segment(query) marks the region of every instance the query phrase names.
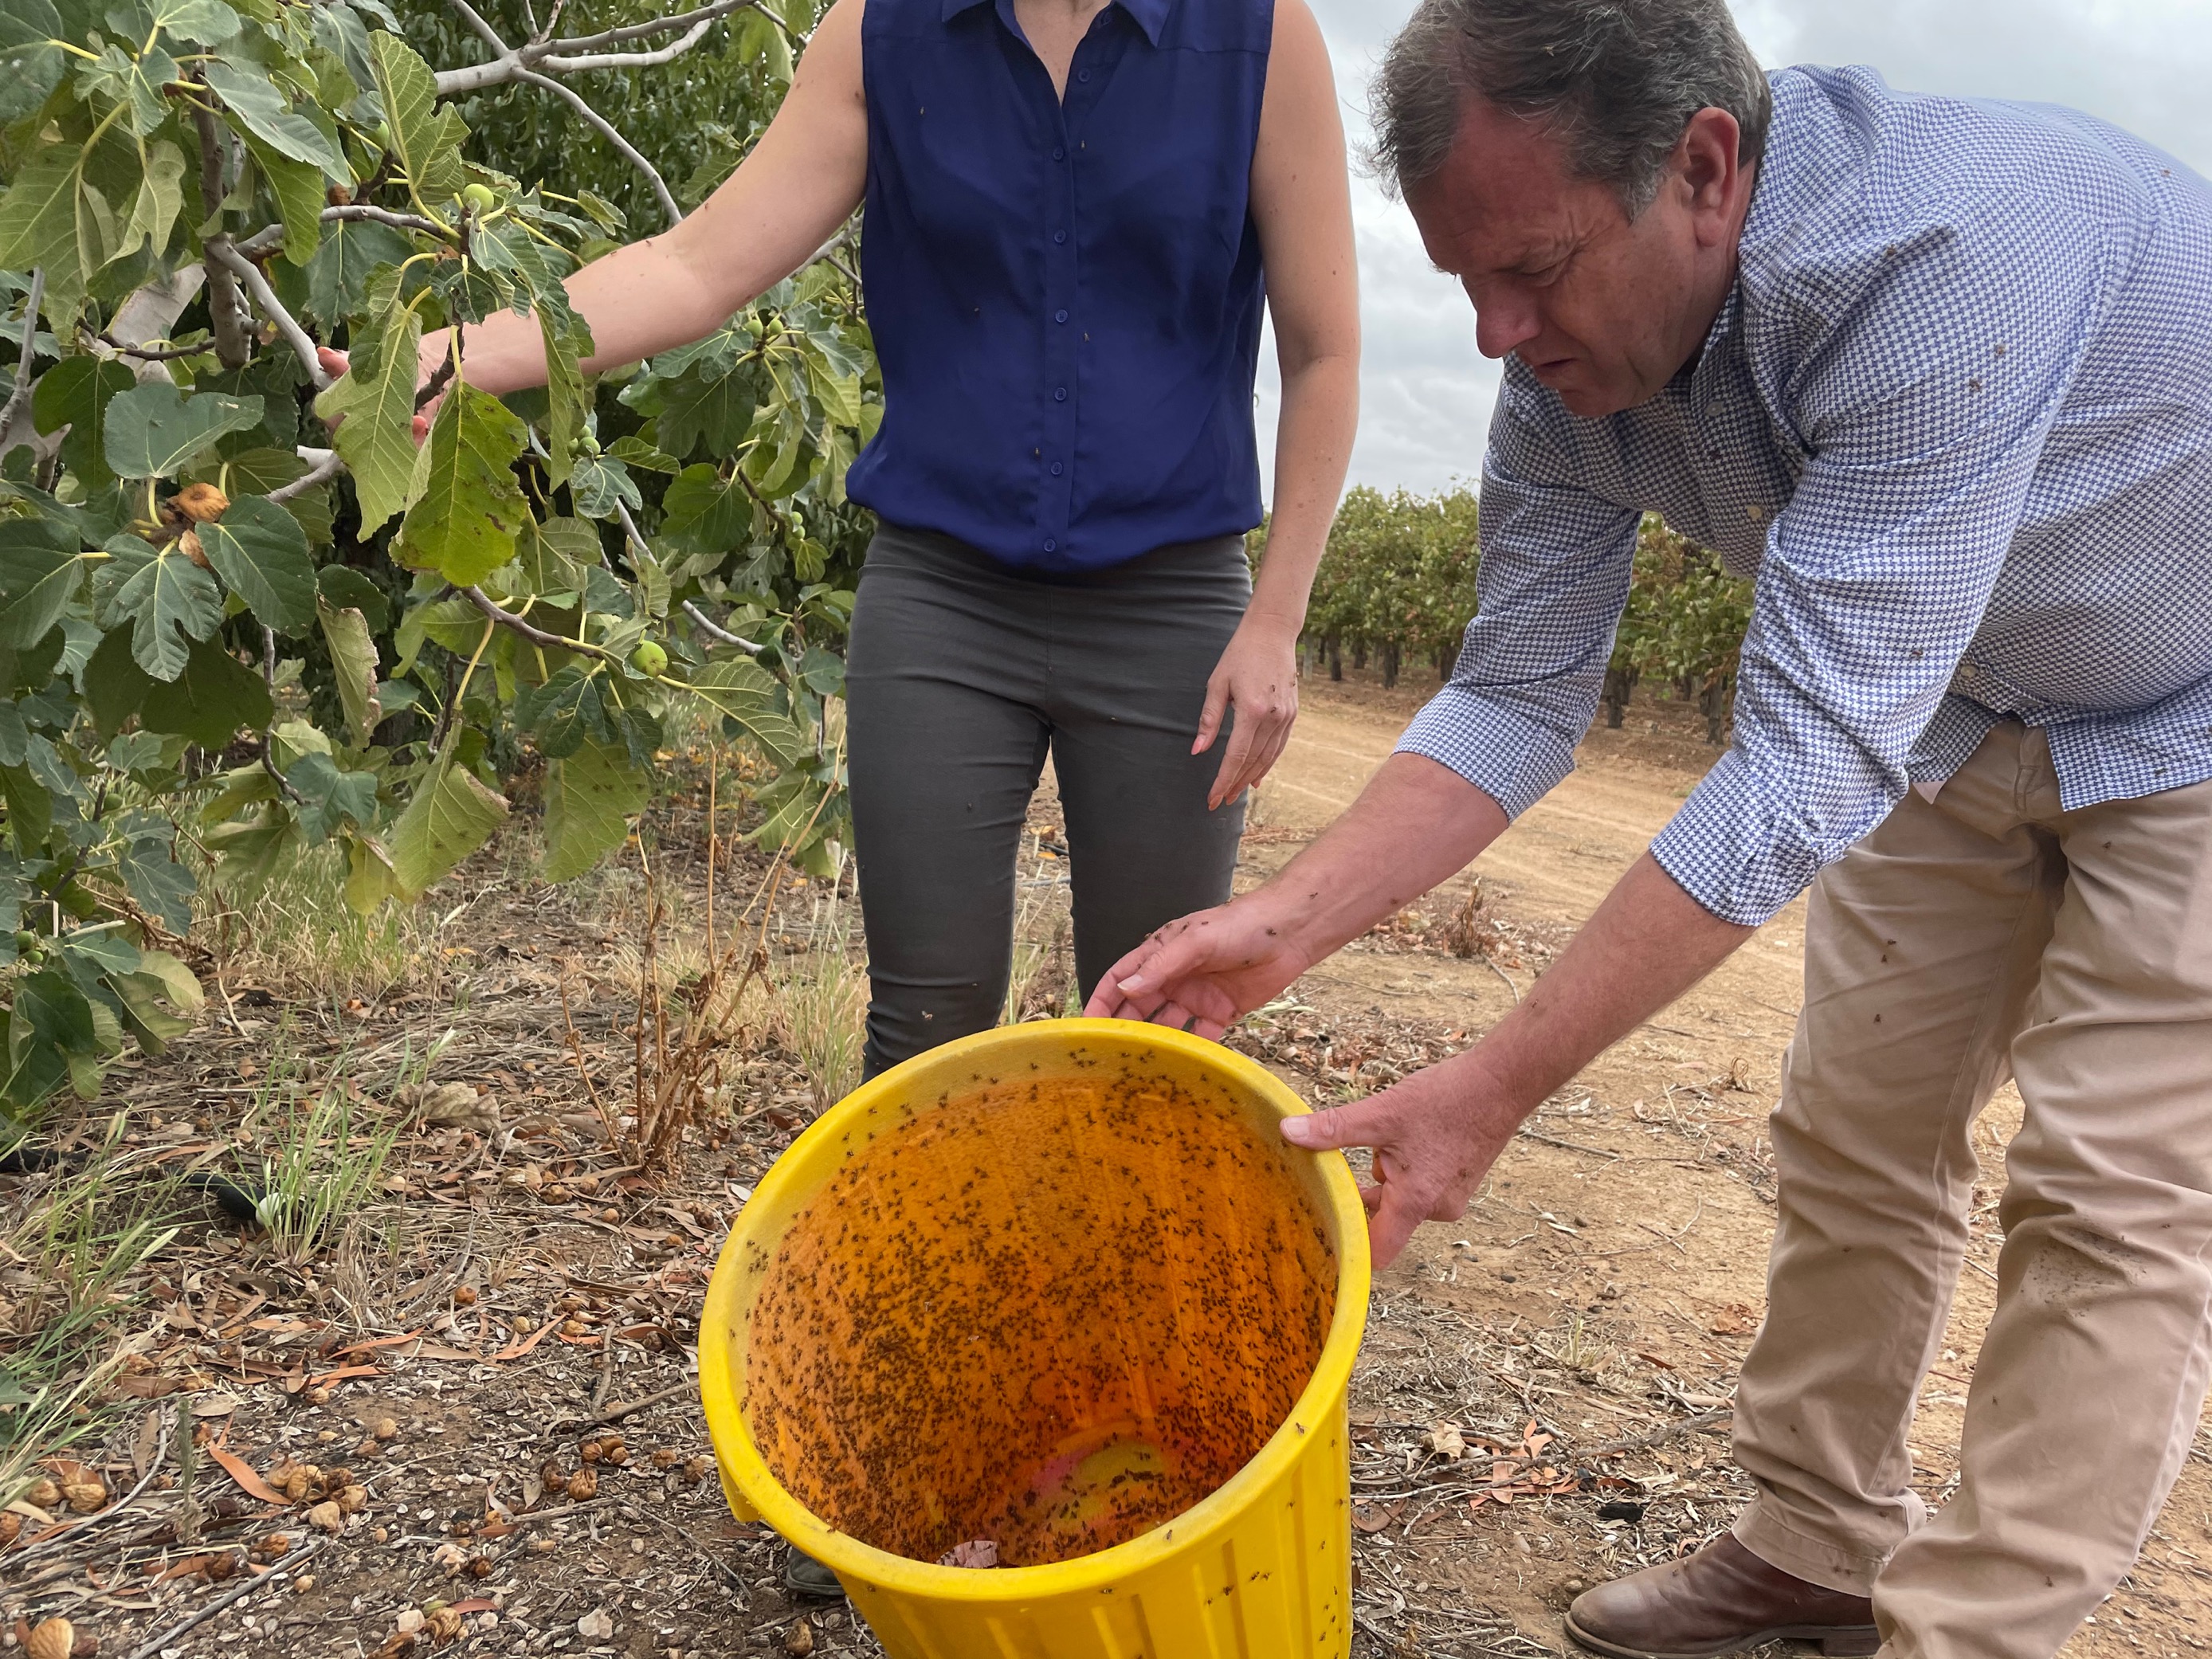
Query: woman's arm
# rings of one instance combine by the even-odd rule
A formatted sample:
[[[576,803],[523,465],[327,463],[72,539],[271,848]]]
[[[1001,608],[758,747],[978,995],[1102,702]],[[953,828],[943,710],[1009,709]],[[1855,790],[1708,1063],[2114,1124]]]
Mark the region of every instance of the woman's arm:
[[[674,228],[621,249],[578,270],[566,283],[572,303],[592,328],[596,349],[583,365],[587,373],[617,367],[703,337],[722,325],[738,309],[805,264],[860,203],[866,177],[867,131],[862,81],[860,27],[864,0],[841,0],[819,21],[781,106],[749,156],[702,207]],[[467,329],[464,348],[467,380],[495,394],[544,383],[545,369],[542,333],[535,319],[503,312]],[[422,375],[427,380],[451,349],[448,333],[440,330],[422,340]]]
[[[1247,615],[1211,678],[1194,753],[1211,746],[1226,708],[1234,708],[1237,720],[1209,800],[1217,808],[1264,777],[1283,749],[1297,712],[1296,648],[1311,586],[1344,481],[1357,422],[1359,336],[1355,252],[1344,137],[1327,46],[1304,0],[1278,0],[1249,196],[1262,253],[1282,387],[1273,512],[1266,554]]]

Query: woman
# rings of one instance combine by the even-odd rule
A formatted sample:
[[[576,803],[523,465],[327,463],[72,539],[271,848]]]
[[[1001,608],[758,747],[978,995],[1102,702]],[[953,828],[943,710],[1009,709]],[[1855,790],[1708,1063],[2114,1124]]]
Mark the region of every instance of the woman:
[[[872,981],[866,1066],[871,1073],[996,1021],[1009,975],[1017,854],[1026,805],[1049,751],[1066,815],[1081,993],[1154,927],[1228,898],[1246,792],[1280,754],[1296,711],[1295,642],[1354,434],[1358,338],[1353,245],[1340,125],[1324,43],[1301,0],[843,0],[822,19],[782,107],[747,160],[693,217],[580,270],[568,285],[607,369],[702,337],[808,258],[865,198],[864,287],[885,388],[885,418],[847,484],[882,520],[866,561],[849,646],[848,726],[851,793]],[[1283,388],[1271,544],[1255,591],[1241,534],[1261,518],[1252,398],[1264,295],[1272,309]],[[544,382],[538,325],[507,313],[467,331],[467,378],[495,393]],[[448,350],[437,335],[422,343],[425,379]]]

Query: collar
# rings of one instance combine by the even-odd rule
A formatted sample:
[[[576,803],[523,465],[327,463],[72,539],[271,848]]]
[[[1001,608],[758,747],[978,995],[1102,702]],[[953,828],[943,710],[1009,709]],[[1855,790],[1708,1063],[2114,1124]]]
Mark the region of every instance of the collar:
[[[1175,0],[1113,0],[1139,27],[1152,45],[1157,46]],[[941,19],[946,21],[977,6],[991,3],[991,0],[941,0]]]

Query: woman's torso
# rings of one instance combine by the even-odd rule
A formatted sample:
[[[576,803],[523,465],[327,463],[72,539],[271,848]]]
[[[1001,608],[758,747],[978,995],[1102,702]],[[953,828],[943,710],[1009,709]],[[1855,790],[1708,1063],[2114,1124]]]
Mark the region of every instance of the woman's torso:
[[[884,425],[848,477],[851,495],[890,520],[960,537],[1006,563],[1059,571],[1103,568],[1164,544],[1243,532],[1261,517],[1252,398],[1263,301],[1261,255],[1248,200],[1273,22],[1273,0],[1118,0],[1101,13],[1073,54],[1063,101],[1016,24],[1012,0],[867,0],[861,30],[870,149],[863,252],[867,308],[886,391]]]

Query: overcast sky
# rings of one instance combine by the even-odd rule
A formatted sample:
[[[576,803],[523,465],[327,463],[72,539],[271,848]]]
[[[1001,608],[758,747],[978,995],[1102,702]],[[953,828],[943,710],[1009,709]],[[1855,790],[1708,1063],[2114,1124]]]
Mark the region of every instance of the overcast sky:
[[[1763,64],[1872,64],[1899,88],[2068,103],[2130,128],[2212,178],[2212,4],[2202,0],[1740,0],[1737,18]],[[1406,210],[1364,179],[1354,181],[1364,340],[1362,421],[1349,483],[1431,491],[1477,475],[1498,374],[1474,349],[1472,308],[1455,284],[1430,268]],[[1366,83],[1386,42],[1412,9],[1413,0],[1310,0],[1328,38],[1352,140],[1364,142]],[[1263,356],[1260,404],[1263,472],[1270,474],[1277,391],[1271,348]]]

